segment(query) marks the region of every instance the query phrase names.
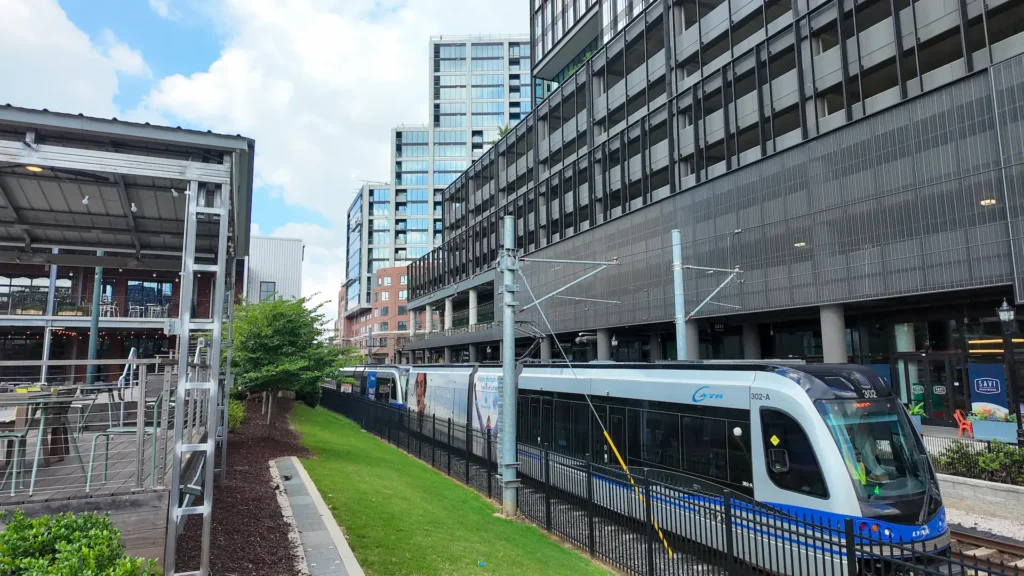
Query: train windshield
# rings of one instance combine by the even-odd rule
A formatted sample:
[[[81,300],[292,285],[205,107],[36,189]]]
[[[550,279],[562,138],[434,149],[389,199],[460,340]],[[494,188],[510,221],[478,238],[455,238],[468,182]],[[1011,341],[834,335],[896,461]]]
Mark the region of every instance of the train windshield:
[[[825,420],[840,450],[856,490],[862,500],[884,500],[922,494],[928,487],[928,470],[922,445],[915,437],[911,423],[896,400],[890,399],[818,401],[818,408]]]

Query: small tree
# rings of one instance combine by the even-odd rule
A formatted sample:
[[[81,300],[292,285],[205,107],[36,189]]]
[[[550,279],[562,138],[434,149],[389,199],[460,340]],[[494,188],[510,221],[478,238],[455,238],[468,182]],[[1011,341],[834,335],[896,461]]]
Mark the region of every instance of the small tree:
[[[498,128],[497,132],[497,136],[499,140],[503,138],[509,134],[512,130],[511,124],[507,124]]]
[[[241,391],[252,393],[269,392],[268,425],[271,421],[274,396],[281,391],[294,391],[298,397],[318,397],[321,383],[336,373],[337,369],[347,364],[351,352],[330,345],[326,318],[320,311],[326,303],[310,306],[308,298],[272,300],[242,304],[236,312],[232,364],[236,374],[236,387]]]

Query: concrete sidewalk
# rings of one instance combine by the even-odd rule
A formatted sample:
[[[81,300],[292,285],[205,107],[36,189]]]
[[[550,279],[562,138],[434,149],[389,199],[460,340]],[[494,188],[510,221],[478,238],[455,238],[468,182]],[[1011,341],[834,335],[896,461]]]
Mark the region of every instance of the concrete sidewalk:
[[[344,536],[315,486],[299,460],[293,457],[284,457],[275,461],[295,522],[305,556],[310,576],[365,576],[347,543]]]

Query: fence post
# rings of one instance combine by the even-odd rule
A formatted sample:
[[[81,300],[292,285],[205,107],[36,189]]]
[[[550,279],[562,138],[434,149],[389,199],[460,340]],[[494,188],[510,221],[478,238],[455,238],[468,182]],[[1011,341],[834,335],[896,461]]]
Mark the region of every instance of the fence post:
[[[550,492],[550,467],[549,450],[545,446],[543,459],[544,471],[543,475],[545,491],[545,527],[550,533],[551,529],[551,515]]]
[[[431,446],[431,463],[432,467],[435,466],[436,443],[436,414],[432,414],[432,423]]]
[[[452,422],[451,418],[448,418],[447,435],[446,440],[447,446],[446,450],[447,458],[447,474],[451,477],[451,456],[453,443],[452,440]]]
[[[465,484],[471,488],[472,484],[470,478],[470,463],[471,443],[473,436],[473,430],[471,426],[467,426],[465,430]]]
[[[844,522],[846,565],[847,576],[856,576],[858,573],[858,567],[856,553],[856,538],[854,530],[854,523],[852,518],[845,518]]]
[[[723,494],[723,523],[725,542],[728,562],[734,562],[735,558],[734,543],[734,537],[732,527],[732,517],[731,492],[727,490]]]
[[[645,515],[646,556],[647,564],[647,569],[646,573],[650,576],[654,576],[654,546],[653,511],[651,507],[650,488],[650,483],[647,470],[643,469],[642,475],[643,491],[643,507]]]
[[[595,552],[595,537],[594,514],[593,475],[592,460],[591,453],[586,453],[586,488],[587,508],[586,508],[588,524],[588,549],[590,556],[594,556]]]
[[[492,485],[491,462],[492,455],[491,442],[491,429],[487,427],[486,434],[486,456],[487,460],[486,467],[487,489],[487,493],[489,500],[492,496]]]

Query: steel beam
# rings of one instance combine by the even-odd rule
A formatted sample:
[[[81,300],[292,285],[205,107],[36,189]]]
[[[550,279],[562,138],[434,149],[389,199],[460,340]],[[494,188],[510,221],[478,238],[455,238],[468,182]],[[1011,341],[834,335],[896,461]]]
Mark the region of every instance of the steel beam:
[[[230,166],[222,164],[210,164],[149,156],[40,144],[30,147],[21,142],[0,141],[0,161],[17,164],[90,171],[113,174],[133,175],[223,184],[230,184],[231,174]]]
[[[141,248],[138,236],[135,220],[131,208],[132,205],[128,197],[127,192],[122,178],[120,174],[114,174],[113,176],[116,187],[117,187],[119,200],[126,218],[130,235],[135,246],[136,252],[140,252]]]
[[[0,198],[4,203],[7,210],[12,217],[15,223],[21,224],[22,220],[20,215],[13,205],[10,200],[10,195],[5,182],[0,178]],[[30,236],[26,230],[22,229],[21,231],[25,240],[24,246],[28,247],[31,245],[32,241]]]

